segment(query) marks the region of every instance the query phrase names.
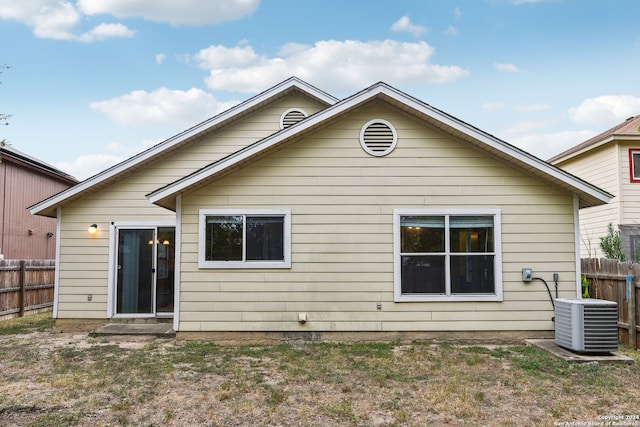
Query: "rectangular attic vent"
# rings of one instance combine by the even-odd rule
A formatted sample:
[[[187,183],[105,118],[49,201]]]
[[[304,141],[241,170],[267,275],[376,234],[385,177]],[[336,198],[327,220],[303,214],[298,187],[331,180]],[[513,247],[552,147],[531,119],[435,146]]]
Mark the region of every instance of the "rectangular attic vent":
[[[555,299],[555,342],[560,346],[577,352],[594,353],[601,353],[614,352],[618,350],[618,315],[616,302],[593,299]]]

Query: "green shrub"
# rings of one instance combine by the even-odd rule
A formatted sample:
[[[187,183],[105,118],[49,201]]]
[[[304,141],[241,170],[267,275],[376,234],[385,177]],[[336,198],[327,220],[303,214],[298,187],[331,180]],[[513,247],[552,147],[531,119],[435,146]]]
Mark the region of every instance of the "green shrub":
[[[614,229],[612,223],[609,223],[607,227],[608,231],[606,237],[601,237],[600,242],[600,247],[608,259],[616,259],[622,262],[626,261],[626,257],[622,250],[621,240],[619,231]]]

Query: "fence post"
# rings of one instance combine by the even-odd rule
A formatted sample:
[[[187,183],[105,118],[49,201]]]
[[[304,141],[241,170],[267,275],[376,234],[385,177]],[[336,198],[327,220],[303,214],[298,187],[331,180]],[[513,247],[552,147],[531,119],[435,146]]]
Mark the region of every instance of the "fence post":
[[[25,313],[25,309],[26,277],[26,262],[23,260],[20,261],[19,285],[20,289],[19,294],[19,317],[23,317]]]
[[[633,276],[630,276],[632,279],[627,281],[628,303],[629,334],[629,347],[633,349],[637,349],[636,317],[636,287],[635,280],[633,280]]]

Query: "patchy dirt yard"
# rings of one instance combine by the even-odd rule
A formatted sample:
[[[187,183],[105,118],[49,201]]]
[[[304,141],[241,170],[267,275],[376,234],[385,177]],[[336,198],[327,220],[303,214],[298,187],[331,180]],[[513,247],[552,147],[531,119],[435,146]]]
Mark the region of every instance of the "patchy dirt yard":
[[[145,337],[92,337],[85,334],[58,334],[46,327],[34,332],[24,331],[0,334],[0,426],[19,426],[299,426],[464,426],[604,425],[616,416],[629,423],[620,425],[640,425],[640,371],[637,365],[567,364],[540,350],[526,346],[486,347],[425,343],[334,344],[222,347],[211,344]],[[625,351],[638,361],[637,352]]]

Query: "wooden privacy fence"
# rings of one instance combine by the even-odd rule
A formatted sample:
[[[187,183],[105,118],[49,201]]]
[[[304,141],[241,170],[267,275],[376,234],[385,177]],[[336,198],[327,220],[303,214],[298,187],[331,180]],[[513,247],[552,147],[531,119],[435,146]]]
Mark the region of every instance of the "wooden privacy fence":
[[[607,259],[581,259],[582,274],[587,278],[589,292],[589,296],[593,298],[618,302],[618,331],[619,341],[628,345],[633,348],[638,349],[638,325],[640,321],[639,310],[640,304],[638,287],[640,289],[640,264]]]
[[[36,313],[53,307],[55,267],[55,260],[0,260],[0,319],[4,319],[23,316],[28,312]]]

